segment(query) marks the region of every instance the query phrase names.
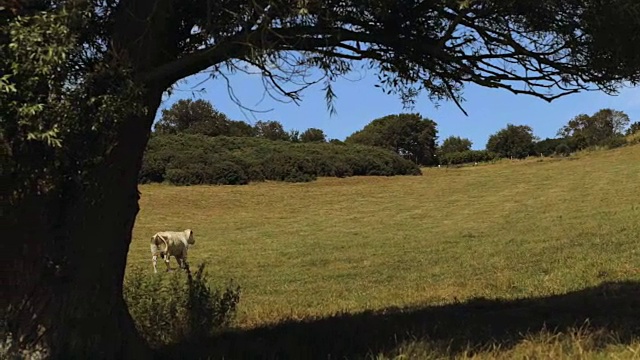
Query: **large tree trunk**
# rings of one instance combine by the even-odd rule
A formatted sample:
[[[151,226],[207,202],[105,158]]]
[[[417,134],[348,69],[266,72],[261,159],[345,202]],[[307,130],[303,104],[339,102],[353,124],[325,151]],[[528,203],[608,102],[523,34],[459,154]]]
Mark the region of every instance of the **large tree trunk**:
[[[42,184],[34,183],[20,200],[1,209],[9,214],[3,253],[14,255],[3,274],[1,304],[3,310],[9,304],[7,328],[25,344],[43,343],[47,345],[54,359],[143,359],[152,357],[152,352],[136,329],[123,299],[123,279],[133,226],[138,210],[137,176],[154,117],[164,91],[175,79],[142,80],[138,75],[176,58],[179,51],[174,29],[180,22],[172,21],[172,1],[123,0],[119,2],[104,65],[115,68],[126,66],[132,70],[133,80],[139,82],[145,92],[140,101],[149,112],[115,122],[105,131],[104,138],[65,143],[65,150],[78,153],[67,157],[97,161],[84,163],[77,170],[71,161],[63,180],[56,182],[56,190],[48,193],[39,188]],[[92,94],[108,90],[114,82],[107,78],[104,83],[90,84]],[[21,160],[30,161],[40,153],[47,154],[46,150],[36,149],[28,154],[21,154]],[[95,140],[99,143],[88,154],[83,154],[85,142]],[[88,171],[80,177],[76,177],[76,170]],[[92,114],[86,114],[87,124],[93,121]],[[55,154],[48,164],[59,161]]]
[[[151,357],[152,352],[136,330],[123,298],[123,279],[132,230],[138,210],[137,176],[155,112],[159,106],[162,90],[148,92],[144,101],[150,111],[144,116],[127,119],[117,131],[117,144],[91,171],[84,184],[69,183],[59,198],[46,198],[36,194],[13,209],[20,212],[11,217],[17,221],[10,226],[8,239],[15,239],[17,243],[11,243],[9,251],[17,255],[5,276],[10,282],[6,288],[12,307],[8,326],[18,338],[23,337],[27,343],[45,343],[54,359],[145,359]]]

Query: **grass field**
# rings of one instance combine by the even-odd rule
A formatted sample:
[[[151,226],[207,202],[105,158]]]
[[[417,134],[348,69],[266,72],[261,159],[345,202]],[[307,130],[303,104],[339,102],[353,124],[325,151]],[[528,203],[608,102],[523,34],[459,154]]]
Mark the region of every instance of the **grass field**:
[[[153,232],[170,229],[193,228],[197,243],[189,252],[191,265],[207,261],[209,274],[221,285],[232,277],[243,289],[236,329],[197,348],[200,356],[307,358],[391,358],[402,353],[409,358],[473,356],[480,358],[640,358],[640,231],[640,145],[611,150],[580,154],[567,159],[533,159],[453,169],[424,169],[423,176],[325,179],[303,184],[267,183],[227,187],[142,185],[141,206],[129,255],[129,266],[152,269],[148,243]]]

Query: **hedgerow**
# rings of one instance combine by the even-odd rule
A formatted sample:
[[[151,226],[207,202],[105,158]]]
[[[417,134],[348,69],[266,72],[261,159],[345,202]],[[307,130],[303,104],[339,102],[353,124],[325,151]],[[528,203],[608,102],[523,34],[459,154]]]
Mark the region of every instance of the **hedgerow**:
[[[240,185],[251,182],[269,180],[291,182],[301,182],[312,181],[321,176],[325,177],[417,175],[421,174],[420,168],[412,162],[403,158],[391,151],[379,148],[355,144],[341,145],[330,143],[295,143],[247,137],[212,137],[201,135],[186,134],[170,135],[152,135],[145,153],[139,179],[140,183],[159,182],[166,182],[177,185],[213,184]]]

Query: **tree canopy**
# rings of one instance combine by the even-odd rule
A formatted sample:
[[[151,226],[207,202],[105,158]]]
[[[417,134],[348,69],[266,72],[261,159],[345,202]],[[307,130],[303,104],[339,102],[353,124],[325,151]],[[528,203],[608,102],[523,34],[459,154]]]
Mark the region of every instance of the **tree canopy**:
[[[230,119],[223,113],[215,109],[210,102],[200,99],[194,101],[190,99],[180,99],[168,109],[163,109],[161,119],[155,124],[155,129],[157,133],[172,134],[180,133],[201,134],[211,136],[235,136],[240,137],[249,136],[253,136],[254,130],[249,124],[241,121],[234,121]]]
[[[323,130],[322,129],[314,128],[309,128],[300,134],[300,138],[299,136],[301,142],[326,142],[326,135],[325,135]]]
[[[479,1],[380,1],[373,3],[359,1],[293,1],[231,2],[176,4],[164,1],[186,20],[177,27],[178,32],[170,40],[177,40],[180,58],[160,65],[144,74],[145,80],[162,80],[170,84],[183,77],[213,66],[217,72],[234,59],[243,59],[260,68],[274,87],[291,98],[299,99],[299,90],[283,90],[290,78],[282,76],[281,72],[303,79],[307,65],[317,66],[324,72],[328,94],[332,94],[328,82],[354,68],[354,60],[364,60],[365,66],[379,68],[381,87],[386,91],[399,93],[404,101],[411,102],[422,89],[434,100],[451,99],[458,102],[464,84],[469,82],[549,99],[589,88],[591,84],[611,92],[618,80],[638,81],[640,57],[634,49],[638,39],[627,35],[637,32],[639,5],[632,0],[618,0],[606,3],[586,1],[567,2],[551,0],[538,2],[505,0]],[[278,52],[283,50],[297,50],[299,55]],[[613,19],[616,27],[605,26]],[[193,34],[189,33],[195,26],[198,30]]]
[[[0,89],[1,142],[6,154],[3,169],[7,174],[7,223],[8,253],[19,254],[8,267],[10,314],[6,323],[17,340],[48,345],[52,358],[86,358],[100,352],[104,358],[149,358],[151,354],[137,332],[122,298],[122,281],[138,205],[137,179],[155,115],[163,97],[180,79],[205,71],[213,77],[223,78],[249,64],[259,69],[267,90],[298,102],[302,89],[321,82],[329,101],[335,97],[331,83],[360,65],[379,74],[379,86],[411,106],[421,92],[434,101],[451,100],[461,105],[463,85],[473,83],[549,100],[592,87],[613,93],[624,80],[637,85],[640,75],[639,28],[640,3],[636,0],[590,1],[586,0],[388,1],[336,0],[204,1],[157,0],[79,1],[56,0],[27,2],[11,1],[0,5]],[[417,158],[427,155],[422,146],[413,153]],[[321,77],[312,78],[310,68],[320,69]]]
[[[527,125],[521,125],[507,124],[506,128],[502,129],[489,137],[486,147],[488,151],[495,153],[502,157],[524,158],[532,152],[535,138],[531,127]]]
[[[558,131],[558,134],[569,139],[569,146],[574,149],[583,149],[592,146],[600,145],[611,138],[622,136],[630,120],[627,114],[621,111],[610,109],[602,109],[590,116],[583,114],[578,115],[572,119]]]
[[[289,133],[283,128],[282,124],[277,121],[272,120],[268,121],[263,121],[261,120],[256,122],[254,126],[256,136],[258,137],[276,141],[277,140],[288,141],[291,137]]]
[[[424,165],[429,165],[435,162],[434,156],[436,151],[437,125],[433,120],[424,118],[416,113],[402,113],[404,114],[390,115],[372,121],[361,130],[354,133],[344,140],[348,143],[355,143],[386,148],[409,158],[417,163]]]
[[[472,143],[471,140],[457,136],[450,136],[444,140],[442,144],[439,148],[439,152],[442,154],[446,154],[450,153],[461,152],[471,150]]]

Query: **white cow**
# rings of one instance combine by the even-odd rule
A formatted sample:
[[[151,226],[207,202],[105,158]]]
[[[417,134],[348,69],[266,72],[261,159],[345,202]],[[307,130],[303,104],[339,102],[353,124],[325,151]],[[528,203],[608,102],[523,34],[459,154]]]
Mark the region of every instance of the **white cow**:
[[[152,236],[150,246],[151,250],[154,273],[157,273],[157,255],[159,254],[164,260],[167,267],[167,271],[170,271],[170,256],[174,256],[180,267],[186,269],[187,251],[190,246],[195,244],[195,240],[191,229],[187,229],[181,232],[173,231],[167,231],[159,232]]]

